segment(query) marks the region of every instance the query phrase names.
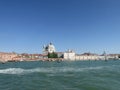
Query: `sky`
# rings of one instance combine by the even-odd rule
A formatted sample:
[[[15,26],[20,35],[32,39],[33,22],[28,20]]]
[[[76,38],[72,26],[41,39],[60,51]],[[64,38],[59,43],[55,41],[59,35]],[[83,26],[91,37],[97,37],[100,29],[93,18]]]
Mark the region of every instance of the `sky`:
[[[47,45],[50,41],[51,42],[55,45],[57,51],[59,52],[63,52],[69,49],[71,49],[78,53],[90,52],[95,53],[103,53],[104,50],[108,53],[120,53],[120,5],[120,0],[0,0],[0,52],[11,52],[13,51],[19,53],[42,53],[42,49],[43,45]]]

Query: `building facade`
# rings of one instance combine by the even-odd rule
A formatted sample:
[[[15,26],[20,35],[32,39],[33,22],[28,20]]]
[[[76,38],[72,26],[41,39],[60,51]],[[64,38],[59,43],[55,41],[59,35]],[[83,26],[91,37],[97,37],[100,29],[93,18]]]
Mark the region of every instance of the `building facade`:
[[[99,55],[98,54],[88,53],[81,54],[77,54],[73,51],[71,50],[69,50],[63,54],[64,61],[65,60],[75,61],[82,60],[117,60],[120,58],[118,56],[120,55],[114,54],[107,54],[109,55],[105,54]]]
[[[17,57],[17,54],[15,53],[10,53],[0,52],[0,61],[5,61],[3,62],[11,61],[15,58],[13,57]]]
[[[66,51],[63,55],[64,59],[65,60],[75,60],[75,52],[71,50]]]
[[[43,49],[43,53],[51,53],[56,52],[55,46],[51,43],[49,43],[46,47],[44,44]]]

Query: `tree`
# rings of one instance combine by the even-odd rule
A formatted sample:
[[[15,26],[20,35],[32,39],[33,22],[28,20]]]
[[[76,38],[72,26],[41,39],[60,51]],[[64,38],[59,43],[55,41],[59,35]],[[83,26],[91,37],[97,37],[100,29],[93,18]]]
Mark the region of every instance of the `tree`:
[[[54,53],[48,53],[48,58],[58,58],[58,57],[57,53],[53,52]]]

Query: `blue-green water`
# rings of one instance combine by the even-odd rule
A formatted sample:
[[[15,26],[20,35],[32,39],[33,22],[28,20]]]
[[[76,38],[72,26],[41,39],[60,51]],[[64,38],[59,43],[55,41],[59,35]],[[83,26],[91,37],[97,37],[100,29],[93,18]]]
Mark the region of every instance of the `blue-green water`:
[[[115,60],[104,62],[106,61],[76,61],[72,62],[68,61],[64,62],[57,63],[59,62],[43,62],[39,61],[33,62],[11,62],[3,64],[0,64],[0,90],[120,90],[120,62],[119,60],[115,61]]]

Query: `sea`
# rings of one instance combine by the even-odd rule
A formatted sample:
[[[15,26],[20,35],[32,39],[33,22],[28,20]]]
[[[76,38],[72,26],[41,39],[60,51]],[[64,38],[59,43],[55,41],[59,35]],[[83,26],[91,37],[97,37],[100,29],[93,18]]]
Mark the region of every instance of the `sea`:
[[[55,61],[50,62],[48,61],[40,61],[22,62],[8,62],[4,64],[0,63],[0,90],[120,90],[120,60],[114,60],[104,61],[100,60],[102,61],[63,61],[59,62]]]

